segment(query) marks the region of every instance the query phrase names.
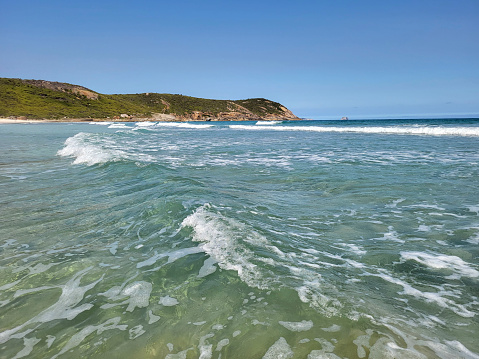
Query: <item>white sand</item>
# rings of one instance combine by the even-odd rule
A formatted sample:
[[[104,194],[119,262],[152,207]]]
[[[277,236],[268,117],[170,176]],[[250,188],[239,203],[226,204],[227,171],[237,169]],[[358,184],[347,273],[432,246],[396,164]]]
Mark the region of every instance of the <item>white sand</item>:
[[[38,120],[20,120],[14,119],[0,118],[0,124],[5,124],[22,123],[31,123],[42,122],[44,121]]]

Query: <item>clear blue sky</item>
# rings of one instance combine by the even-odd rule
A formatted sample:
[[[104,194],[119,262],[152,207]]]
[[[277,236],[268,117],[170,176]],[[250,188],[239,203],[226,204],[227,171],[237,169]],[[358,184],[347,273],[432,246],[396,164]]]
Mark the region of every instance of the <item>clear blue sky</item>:
[[[102,93],[129,93],[152,92],[177,93],[205,98],[236,99],[263,97],[283,103],[300,117],[325,118],[417,114],[479,114],[479,0],[371,0],[251,1],[115,0],[79,1],[57,0],[0,0],[0,77],[32,78],[80,84]]]

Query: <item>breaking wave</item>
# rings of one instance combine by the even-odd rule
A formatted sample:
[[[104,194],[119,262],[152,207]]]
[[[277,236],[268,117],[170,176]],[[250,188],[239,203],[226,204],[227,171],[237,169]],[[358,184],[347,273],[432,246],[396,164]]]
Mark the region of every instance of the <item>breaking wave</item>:
[[[135,150],[125,146],[123,141],[117,141],[113,138],[109,137],[105,137],[100,134],[86,133],[82,132],[68,138],[65,142],[65,146],[57,152],[57,155],[64,157],[74,157],[73,164],[85,164],[89,166],[97,164],[101,164],[113,161],[129,160],[134,161],[145,161],[149,162],[153,161],[153,157],[147,154],[141,153],[131,153]]]
[[[268,130],[277,131],[294,131],[317,132],[349,133],[382,134],[416,135],[437,136],[456,136],[479,137],[479,127],[448,127],[440,126],[436,127],[426,126],[385,126],[381,127],[377,126],[352,127],[306,126],[272,126],[267,128]],[[247,130],[264,130],[264,126],[246,125],[230,125],[230,129]]]
[[[215,125],[205,124],[193,124],[186,122],[157,122],[155,126],[160,127],[169,127],[182,128],[197,129],[201,129],[213,127]]]
[[[202,249],[216,261],[222,269],[236,271],[241,279],[246,283],[251,286],[259,288],[267,288],[266,283],[257,265],[253,263],[255,257],[254,246],[266,247],[268,243],[267,239],[252,229],[237,221],[226,217],[218,213],[213,212],[211,204],[205,204],[183,220],[182,227],[191,227],[193,230],[193,240],[201,243]]]
[[[114,160],[120,160],[127,157],[127,153],[119,149],[108,148],[94,141],[95,135],[81,132],[69,138],[65,142],[65,147],[57,152],[57,155],[65,157],[75,157],[73,164],[85,164],[90,166],[96,164],[105,163]]]

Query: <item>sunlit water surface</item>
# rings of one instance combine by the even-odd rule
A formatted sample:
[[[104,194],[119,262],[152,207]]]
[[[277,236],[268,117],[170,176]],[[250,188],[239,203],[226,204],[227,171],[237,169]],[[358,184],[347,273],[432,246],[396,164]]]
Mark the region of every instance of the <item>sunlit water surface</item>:
[[[0,358],[331,358],[479,358],[479,285],[479,121],[470,120],[297,122],[262,125],[253,123],[147,123],[0,125]]]

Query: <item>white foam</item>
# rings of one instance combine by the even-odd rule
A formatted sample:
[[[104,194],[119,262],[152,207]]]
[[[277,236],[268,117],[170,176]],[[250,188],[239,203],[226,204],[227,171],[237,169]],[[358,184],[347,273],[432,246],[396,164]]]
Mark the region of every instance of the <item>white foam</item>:
[[[311,272],[307,270],[298,268],[297,270],[299,275],[298,279],[302,279],[302,285],[296,288],[295,289],[298,294],[299,299],[304,303],[309,303],[321,312],[325,316],[330,317],[339,314],[343,304],[338,299],[339,295],[335,286],[328,285],[328,283],[322,280],[320,275],[314,272]],[[328,291],[328,295],[324,294]]]
[[[170,306],[174,306],[179,304],[179,301],[175,298],[168,296],[164,296],[166,297],[160,297],[159,305],[160,304],[161,304],[168,307]]]
[[[375,240],[381,240],[397,242],[402,244],[406,242],[405,241],[399,238],[399,235],[397,231],[396,232],[392,226],[389,226],[388,228],[388,232],[384,233],[382,238],[375,238]]]
[[[300,322],[291,322],[279,321],[279,324],[291,331],[296,332],[308,331],[309,330],[313,327],[313,322],[304,320]]]
[[[70,339],[65,345],[60,352],[51,357],[54,359],[63,354],[67,352],[77,346],[88,336],[96,331],[98,335],[108,330],[117,329],[123,331],[127,329],[128,325],[118,325],[121,319],[120,317],[116,317],[106,321],[102,324],[95,326],[96,325],[91,325],[84,328],[77,333],[73,335]]]
[[[466,242],[477,245],[478,243],[479,245],[479,233],[476,233],[476,234],[467,239]]]
[[[254,124],[256,125],[260,125],[258,126],[265,125],[274,125],[282,123],[282,121],[266,121],[262,120],[264,121],[258,121]]]
[[[79,133],[74,136],[69,138],[65,142],[65,147],[57,152],[57,155],[65,157],[75,157],[74,164],[85,164],[90,166],[92,165],[104,163],[114,160],[119,160],[127,157],[125,152],[117,149],[111,149],[102,147],[100,144],[91,143],[92,135],[87,133]]]
[[[386,207],[389,208],[397,208],[397,205],[402,202],[406,200],[407,199],[401,198],[400,199],[394,200],[391,204],[387,204]]]
[[[26,289],[21,289],[16,291],[13,297],[14,298],[16,298],[23,295],[32,293],[45,290],[57,288],[58,287],[52,286],[41,286],[43,287],[38,287]]]
[[[0,246],[0,248],[6,248],[13,245],[18,241],[14,239],[7,239],[9,240],[4,240],[5,243],[4,244]]]
[[[152,284],[147,282],[142,281],[138,281],[131,284],[124,288],[121,294],[125,296],[130,296],[129,304],[126,311],[132,312],[136,307],[141,308],[147,307],[149,303],[149,300],[152,289]]]
[[[422,224],[418,226],[417,231],[422,232],[431,232],[431,227],[423,224]]]
[[[117,129],[132,129],[132,127],[126,125],[121,123],[114,123],[109,126],[108,127],[108,128]]]
[[[291,348],[287,342],[283,337],[280,337],[267,351],[263,357],[263,359],[285,359],[292,358],[294,354]]]
[[[204,249],[201,247],[191,247],[189,248],[185,248],[174,251],[167,252],[161,253],[156,253],[155,255],[144,261],[137,263],[137,267],[138,269],[146,266],[150,266],[154,264],[159,260],[164,257],[168,257],[167,265],[175,261],[186,256],[193,254],[204,252]]]
[[[307,358],[308,359],[341,359],[341,358],[333,353],[329,353],[325,352],[322,350],[315,350],[311,351]]]
[[[331,325],[332,326],[326,328],[322,328],[323,331],[330,332],[336,332],[340,331],[341,327],[338,325],[335,324]]]
[[[0,287],[0,291],[5,291],[13,287],[22,281],[20,280],[16,280],[18,281],[13,281],[15,282],[8,283]]]
[[[404,251],[400,253],[402,261],[413,260],[426,266],[433,269],[447,269],[452,271],[459,277],[466,277],[475,278],[479,277],[479,271],[473,268],[466,262],[460,258],[456,256],[447,255],[439,254],[431,254],[423,252],[410,252]]]
[[[449,127],[439,126],[435,127],[429,126],[420,126],[416,127],[404,126],[385,126],[381,127],[377,126],[351,127],[319,126],[272,126],[268,128],[268,130],[279,131],[286,131],[315,132],[348,133],[377,134],[415,135],[432,136],[454,136],[479,137],[479,127]],[[246,125],[230,125],[229,127],[233,129],[246,130],[264,130],[264,126]]]
[[[457,353],[461,353],[461,357],[467,359],[479,359],[479,355],[476,354],[472,352],[468,349],[460,342],[456,340],[452,340],[454,341],[448,341],[444,342],[452,349],[453,354]]]
[[[204,129],[213,127],[215,125],[207,124],[193,124],[185,122],[158,122],[157,121],[156,126],[161,127],[173,127],[178,128],[199,129]]]
[[[88,124],[93,125],[97,125],[108,126],[112,124],[113,124],[113,122],[103,121],[99,122],[91,122]]]
[[[369,349],[370,345],[369,344],[371,337],[372,333],[373,334],[372,330],[368,329],[367,329],[366,333],[368,334],[361,335],[354,339],[353,342],[357,347],[357,356],[360,358],[365,358],[366,356],[366,352],[365,348]]]
[[[419,204],[415,205],[410,205],[405,207],[410,208],[418,208],[429,209],[433,209],[441,211],[445,211],[446,209],[437,205],[433,204]],[[442,213],[436,214],[438,213],[434,213],[432,214],[442,215]]]
[[[30,355],[33,350],[33,348],[37,343],[41,341],[41,340],[35,337],[31,338],[24,338],[24,348],[13,357],[12,359],[17,359],[25,357],[29,355]]]
[[[217,262],[215,259],[210,257],[211,258],[209,258],[205,260],[203,266],[200,268],[199,273],[197,277],[200,278],[206,277],[207,276],[215,272],[217,268],[215,265]]]
[[[403,291],[398,293],[401,294],[412,296],[418,299],[421,299],[428,303],[434,303],[439,306],[443,308],[447,308],[451,310],[457,314],[463,317],[473,317],[477,314],[469,310],[463,305],[455,303],[454,301],[450,299],[445,297],[445,295],[451,295],[452,293],[444,291],[434,292],[428,292],[419,290],[413,287],[409,284],[401,279],[395,278],[384,272],[375,275],[389,282],[403,287]]]
[[[188,351],[193,350],[193,348],[190,348],[175,354],[170,354],[166,355],[165,359],[186,359]]]
[[[479,214],[479,205],[472,205],[474,206],[469,206],[467,207],[470,212],[475,212],[478,216]]]
[[[216,351],[221,351],[225,346],[229,345],[229,339],[223,339],[219,341],[217,345]]]
[[[428,359],[424,354],[418,352],[413,348],[401,348],[390,339],[386,337],[380,337],[370,348],[369,358],[372,359],[395,358],[396,359]]]
[[[119,243],[118,241],[115,242],[110,244],[105,247],[108,248],[109,248],[110,253],[113,255],[115,255],[118,249]]]
[[[152,324],[156,322],[161,319],[161,317],[153,314],[152,310],[149,310],[148,315],[149,315],[149,319],[148,324]]]
[[[208,343],[207,340],[215,336],[214,335],[213,333],[209,333],[200,338],[198,348],[200,350],[200,354],[199,359],[210,359],[212,356],[212,351],[213,345]]]
[[[320,343],[322,347],[321,351],[326,352],[324,353],[331,352],[334,350],[334,345],[330,342],[327,340],[323,338],[315,338],[314,340],[319,343]]]
[[[157,124],[156,122],[144,121],[140,122],[136,122],[135,125],[139,127],[147,127],[156,126]]]
[[[360,246],[356,244],[350,243],[340,243],[340,245],[346,247],[350,249],[350,251],[360,256],[366,254],[367,252]]]
[[[106,297],[115,302],[122,301],[118,303],[109,303],[101,306],[102,309],[106,309],[121,305],[128,304],[127,311],[132,312],[136,307],[141,308],[147,307],[149,303],[149,300],[152,289],[151,283],[141,281],[137,281],[129,284],[125,284],[131,279],[129,279],[120,286],[115,286],[104,292],[99,294]]]
[[[251,321],[252,325],[256,326],[258,325],[269,326],[269,324],[265,322],[262,322],[256,319],[255,319]]]
[[[207,204],[198,209],[182,221],[182,227],[189,227],[193,228],[193,240],[202,243],[202,248],[212,258],[217,261],[219,266],[223,269],[236,271],[241,279],[250,286],[261,288],[267,287],[257,266],[250,261],[256,256],[243,242],[246,242],[253,245],[258,245],[264,248],[268,243],[266,238],[239,222],[214,212],[210,211],[211,206]]]
[[[138,325],[129,329],[129,339],[131,340],[135,339],[145,333],[146,331],[144,330],[142,325]]]
[[[47,335],[46,337],[47,337],[46,341],[47,345],[47,348],[50,348],[55,340],[56,340],[56,337],[51,335]]]

